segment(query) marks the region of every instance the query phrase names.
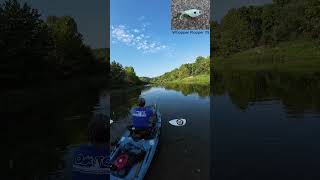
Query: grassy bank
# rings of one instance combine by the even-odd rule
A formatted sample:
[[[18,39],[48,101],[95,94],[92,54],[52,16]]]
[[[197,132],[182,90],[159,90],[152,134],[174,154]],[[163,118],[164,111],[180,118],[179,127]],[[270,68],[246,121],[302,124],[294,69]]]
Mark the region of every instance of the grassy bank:
[[[196,84],[203,85],[209,85],[210,83],[210,75],[208,74],[202,74],[204,75],[191,76],[181,79],[177,79],[173,81],[161,82],[162,83],[158,82],[154,82],[151,84],[158,84],[162,85],[171,84],[193,84],[198,85]]]
[[[209,86],[210,82],[210,75],[198,75],[196,76],[192,76],[185,78],[167,82],[167,84],[173,83],[186,84],[202,84],[206,85],[207,83]]]
[[[217,72],[232,71],[275,71],[283,73],[288,73],[309,74],[320,73],[320,46],[317,42],[309,40],[296,40],[294,41],[286,42],[278,44],[276,47],[261,47],[252,49],[239,53],[238,53],[226,58],[220,57],[216,57],[214,61],[214,68]]]

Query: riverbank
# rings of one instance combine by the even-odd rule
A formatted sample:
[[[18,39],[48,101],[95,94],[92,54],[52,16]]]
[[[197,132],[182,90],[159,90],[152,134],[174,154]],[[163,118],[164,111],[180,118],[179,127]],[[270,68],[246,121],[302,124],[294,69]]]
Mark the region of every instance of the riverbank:
[[[252,49],[232,55],[229,57],[216,57],[214,60],[214,70],[218,72],[235,71],[268,71],[284,73],[301,74],[308,75],[316,74],[320,73],[320,47],[319,43],[311,40],[300,39],[302,40],[298,40],[280,43],[275,47],[261,47]]]
[[[159,82],[152,82],[152,84],[157,85],[162,85],[179,84],[188,84],[193,85],[191,84],[198,85],[210,85],[210,75],[208,74],[205,74],[201,75],[191,76],[181,79],[176,79],[171,81]]]
[[[167,84],[196,84],[209,85],[210,83],[210,76],[209,74],[205,74],[203,75],[191,76],[186,78],[174,80],[175,81],[171,81],[164,83]]]

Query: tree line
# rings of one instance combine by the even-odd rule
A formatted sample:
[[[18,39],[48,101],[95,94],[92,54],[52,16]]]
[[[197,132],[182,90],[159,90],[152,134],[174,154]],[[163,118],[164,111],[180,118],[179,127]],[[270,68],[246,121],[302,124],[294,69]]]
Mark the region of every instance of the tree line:
[[[320,40],[320,0],[273,0],[273,3],[262,6],[253,6],[243,7],[236,9],[231,9],[222,19],[220,23],[216,22],[217,21],[211,23],[211,46],[212,50],[216,56],[227,56],[248,49],[261,46],[273,46],[279,43],[279,42],[293,40],[299,38],[310,38]]]
[[[17,86],[22,86],[29,84],[69,78],[106,73],[109,65],[105,58],[97,58],[93,53],[91,48],[84,44],[82,36],[78,31],[77,24],[73,18],[69,16],[58,17],[54,16],[47,17],[46,21],[41,19],[41,15],[37,9],[33,9],[27,4],[21,4],[16,0],[8,0],[0,5],[0,80],[10,87]]]
[[[139,77],[136,74],[134,68],[130,66],[128,67],[124,67],[119,63],[115,61],[112,61],[110,65],[110,72],[111,84],[112,88],[124,87],[129,86],[139,85],[143,84],[143,80],[142,82]]]
[[[192,76],[202,75],[205,74],[209,75],[210,73],[210,57],[204,57],[198,56],[200,57],[197,57],[194,63],[184,64],[177,68],[160,76],[156,77],[152,79],[152,82],[157,83],[163,83],[172,81],[186,78]]]

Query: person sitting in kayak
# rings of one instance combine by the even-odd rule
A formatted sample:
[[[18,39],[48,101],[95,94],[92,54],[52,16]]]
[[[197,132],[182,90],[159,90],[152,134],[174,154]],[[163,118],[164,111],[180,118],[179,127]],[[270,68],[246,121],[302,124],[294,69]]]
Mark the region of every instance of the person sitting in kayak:
[[[145,107],[145,100],[144,98],[140,98],[139,101],[139,106],[133,109],[131,114],[132,114],[133,127],[137,130],[147,130],[154,126],[155,109],[150,106]]]
[[[106,118],[97,118],[90,121],[88,126],[90,143],[82,145],[76,148],[72,154],[72,180],[105,180],[110,178],[109,145],[109,138],[110,138],[108,125],[109,125]]]

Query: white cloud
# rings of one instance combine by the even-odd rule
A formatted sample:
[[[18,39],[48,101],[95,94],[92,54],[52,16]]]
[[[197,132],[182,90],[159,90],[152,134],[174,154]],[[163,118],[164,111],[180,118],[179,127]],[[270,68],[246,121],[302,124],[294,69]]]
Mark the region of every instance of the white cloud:
[[[112,36],[116,40],[120,42],[122,42],[128,45],[134,40],[134,35],[132,34],[127,33],[125,29],[126,29],[125,26],[121,25],[117,27],[112,26],[111,28]]]
[[[134,47],[138,50],[140,50],[144,53],[154,53],[167,48],[167,46],[161,43],[154,40],[149,36],[143,33],[140,32],[144,31],[136,28],[131,30],[127,27],[123,25],[119,25],[117,26],[111,26],[111,34],[112,42],[119,42],[125,44],[125,45]]]

